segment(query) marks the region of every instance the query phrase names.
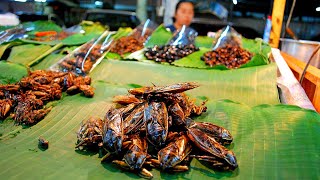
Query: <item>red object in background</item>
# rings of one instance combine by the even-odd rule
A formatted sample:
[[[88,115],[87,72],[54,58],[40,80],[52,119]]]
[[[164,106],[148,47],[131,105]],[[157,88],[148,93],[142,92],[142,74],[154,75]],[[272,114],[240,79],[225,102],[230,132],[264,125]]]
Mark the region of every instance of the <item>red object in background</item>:
[[[56,36],[57,34],[57,32],[55,31],[44,31],[40,32],[36,32],[35,35],[35,36],[39,37],[48,36]]]

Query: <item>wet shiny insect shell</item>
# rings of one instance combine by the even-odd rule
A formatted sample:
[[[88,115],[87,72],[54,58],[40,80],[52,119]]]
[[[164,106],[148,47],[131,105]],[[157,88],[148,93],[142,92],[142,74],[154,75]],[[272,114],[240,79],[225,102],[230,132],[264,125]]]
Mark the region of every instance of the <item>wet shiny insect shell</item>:
[[[179,165],[189,154],[191,152],[192,148],[191,144],[189,142],[189,138],[185,135],[181,135],[174,139],[165,147],[158,152],[158,160],[153,160],[153,163],[158,163],[159,166],[163,169],[171,169],[171,167],[173,171],[183,171],[188,170],[188,167],[181,165]]]
[[[162,102],[150,102],[144,112],[144,116],[146,124],[146,132],[147,140],[153,145],[157,148],[159,148],[166,144],[165,143],[168,132],[168,114],[167,109],[164,103]]]
[[[118,109],[110,108],[106,114],[105,119],[103,139],[103,144],[106,149],[111,153],[116,153],[116,154],[122,151],[122,144],[124,136],[123,131],[123,122],[121,114],[120,114]]]
[[[203,156],[201,155],[196,155],[192,157],[194,157],[204,161],[212,162],[212,166],[216,166],[217,167],[222,168],[225,170],[233,170],[237,168],[238,166],[236,158],[233,152],[229,150],[220,144],[213,138],[208,135],[204,132],[196,128],[188,128],[188,136],[195,145],[203,151],[207,153],[208,154]]]

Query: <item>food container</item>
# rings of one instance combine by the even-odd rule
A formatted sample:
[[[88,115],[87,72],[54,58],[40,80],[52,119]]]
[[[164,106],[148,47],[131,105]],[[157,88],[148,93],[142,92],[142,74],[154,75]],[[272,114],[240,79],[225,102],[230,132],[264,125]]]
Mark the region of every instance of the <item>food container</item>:
[[[281,51],[285,52],[290,55],[291,55],[300,60],[307,63],[307,62],[310,58],[313,52],[320,43],[320,42],[303,40],[299,40],[285,39],[282,38],[280,39],[281,43]],[[320,69],[320,51],[318,51],[314,56],[309,64]]]

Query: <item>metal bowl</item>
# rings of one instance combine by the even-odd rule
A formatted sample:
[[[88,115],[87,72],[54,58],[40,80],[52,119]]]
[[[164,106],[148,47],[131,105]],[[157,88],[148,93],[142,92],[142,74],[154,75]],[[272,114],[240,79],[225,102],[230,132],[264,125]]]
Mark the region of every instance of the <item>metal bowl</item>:
[[[285,39],[282,38],[280,39],[281,43],[281,51],[285,52],[290,55],[291,55],[300,60],[307,63],[313,52],[320,43],[320,42],[303,40],[299,40]],[[309,64],[320,69],[320,51],[318,51]]]

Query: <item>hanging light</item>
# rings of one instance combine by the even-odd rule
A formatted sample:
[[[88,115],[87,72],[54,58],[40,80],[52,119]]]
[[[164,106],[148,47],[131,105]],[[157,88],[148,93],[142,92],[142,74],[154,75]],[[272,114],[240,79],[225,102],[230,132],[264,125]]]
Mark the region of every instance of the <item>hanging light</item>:
[[[320,11],[320,6],[316,8],[316,11]]]
[[[233,0],[233,4],[236,5],[237,4],[237,0]]]

